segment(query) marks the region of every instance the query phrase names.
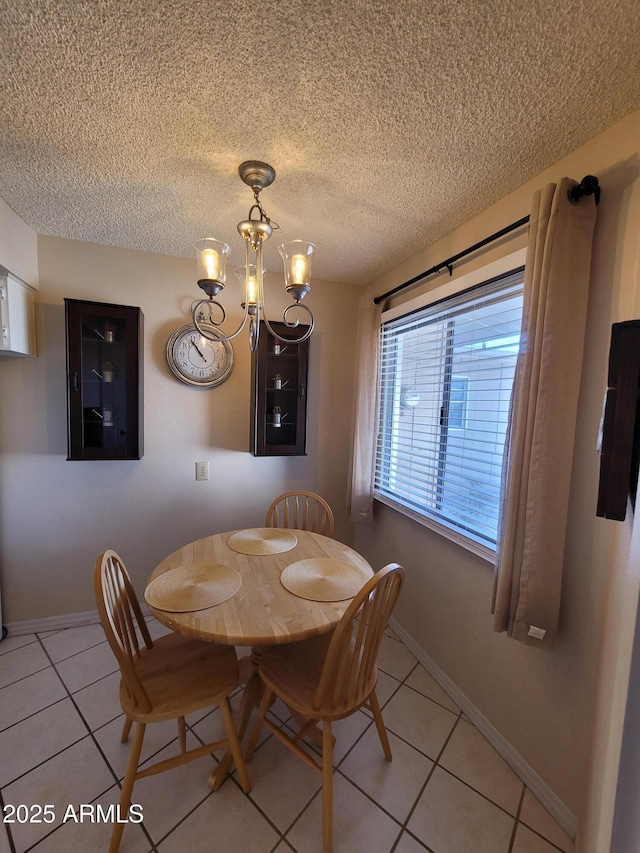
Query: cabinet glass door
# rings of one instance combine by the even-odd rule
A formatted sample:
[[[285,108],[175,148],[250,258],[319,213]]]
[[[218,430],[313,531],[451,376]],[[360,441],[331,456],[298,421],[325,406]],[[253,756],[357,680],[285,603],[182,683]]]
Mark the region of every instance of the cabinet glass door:
[[[261,324],[258,349],[253,357],[253,409],[252,413],[253,429],[252,452],[256,455],[306,455],[306,444],[307,380],[308,366],[308,340],[300,344],[280,341],[270,334],[265,325]],[[294,333],[282,323],[271,323],[273,329],[284,337],[290,336]],[[306,330],[307,326],[300,326],[294,332],[300,335]]]
[[[136,459],[142,456],[141,377],[139,352],[141,340],[142,318],[139,308],[66,300],[69,416],[68,455],[69,460],[84,459]]]

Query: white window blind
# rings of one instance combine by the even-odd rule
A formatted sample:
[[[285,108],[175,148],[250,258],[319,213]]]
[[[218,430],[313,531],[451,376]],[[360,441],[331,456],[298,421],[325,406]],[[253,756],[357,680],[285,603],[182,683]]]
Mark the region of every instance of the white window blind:
[[[381,325],[380,404],[374,495],[432,519],[484,545],[495,548],[505,435],[517,354],[519,350],[522,309],[523,269],[519,270]]]

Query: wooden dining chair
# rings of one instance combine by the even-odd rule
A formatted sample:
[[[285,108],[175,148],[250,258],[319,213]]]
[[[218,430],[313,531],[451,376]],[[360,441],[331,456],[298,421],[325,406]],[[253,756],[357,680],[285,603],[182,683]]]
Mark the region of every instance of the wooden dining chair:
[[[291,491],[282,494],[274,500],[267,511],[265,527],[302,529],[321,534],[333,538],[334,524],[334,518],[333,513],[327,501],[317,494],[307,491]]]
[[[114,551],[108,550],[97,558],[94,573],[94,589],[100,620],[121,672],[120,701],[125,717],[121,741],[126,743],[134,721],[136,726],[119,802],[120,814],[125,818],[129,809],[134,782],[139,779],[162,772],[226,747],[231,750],[242,788],[248,794],[250,786],[228,698],[238,684],[238,662],[234,647],[218,645],[174,633],[152,640],[128,573],[122,561]],[[146,724],[170,720],[178,720],[179,754],[138,771]],[[213,705],[219,705],[227,739],[186,751],[185,715]],[[116,853],[119,847],[124,823],[115,823],[108,853]]]
[[[273,646],[260,658],[259,673],[265,687],[257,719],[249,741],[246,757],[249,762],[256,747],[263,723],[296,755],[322,775],[323,853],[332,853],[332,798],[333,748],[332,721],[348,717],[365,704],[371,709],[386,761],[391,761],[392,755],[375,690],[377,675],[376,660],[385,628],[399,594],[404,578],[404,569],[396,564],[389,564],[375,574],[354,598],[333,633],[290,644]],[[265,717],[274,697],[278,697],[304,722],[299,731],[292,737]],[[322,759],[320,764],[302,744],[302,738],[318,723],[322,723]]]

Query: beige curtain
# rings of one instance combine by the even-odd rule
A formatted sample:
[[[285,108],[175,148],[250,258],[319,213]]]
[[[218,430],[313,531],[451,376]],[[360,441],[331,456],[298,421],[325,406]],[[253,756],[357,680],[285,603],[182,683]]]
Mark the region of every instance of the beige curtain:
[[[596,213],[594,197],[589,195],[576,204],[569,202],[568,191],[576,182],[563,178],[558,185],[550,184],[534,195],[526,262],[522,333],[523,344],[517,365],[505,453],[502,516],[497,553],[493,607],[495,632],[507,631],[510,637],[538,647],[551,648],[556,638],[563,567],[563,561],[574,438],[582,363],[590,270],[592,238]]]
[[[381,306],[375,305],[371,296],[364,296],[360,301],[357,340],[357,380],[355,404],[355,419],[354,442],[352,450],[352,461],[350,499],[350,514],[352,522],[370,522],[373,518],[373,500],[374,466],[377,432],[378,370]]]

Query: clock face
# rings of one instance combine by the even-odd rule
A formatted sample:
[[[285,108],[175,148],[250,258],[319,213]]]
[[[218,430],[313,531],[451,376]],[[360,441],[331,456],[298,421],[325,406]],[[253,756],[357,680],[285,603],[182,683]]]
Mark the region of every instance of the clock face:
[[[234,359],[233,349],[229,341],[219,340],[210,340],[199,333],[195,326],[188,324],[179,328],[172,334],[167,343],[166,354],[168,366],[176,377],[190,386],[209,388],[219,385],[227,379],[232,372]],[[205,324],[201,324],[206,331],[214,337],[221,337],[215,327]]]

